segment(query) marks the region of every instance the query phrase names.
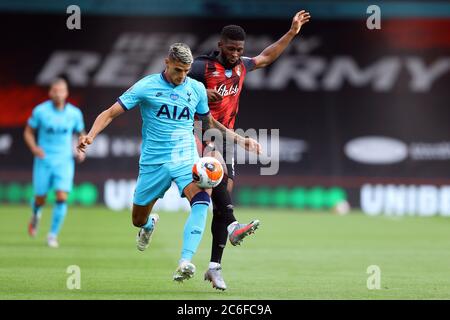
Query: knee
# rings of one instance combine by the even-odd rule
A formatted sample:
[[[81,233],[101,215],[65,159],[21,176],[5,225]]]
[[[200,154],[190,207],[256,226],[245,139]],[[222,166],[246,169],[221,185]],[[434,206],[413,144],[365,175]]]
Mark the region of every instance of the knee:
[[[56,201],[59,202],[66,202],[68,197],[68,196],[66,192],[58,191],[56,194]]]
[[[215,210],[216,208],[216,212],[215,214],[213,210],[214,215],[220,216],[222,214],[226,214],[233,213],[234,209],[234,207],[231,198],[228,193],[224,189],[223,192],[213,194],[212,198],[214,205]]]
[[[46,198],[45,196],[37,196],[39,197],[35,197],[35,205],[39,206],[43,206],[45,204]]]
[[[234,208],[232,204],[227,204],[229,205],[224,205],[219,208],[218,208],[217,212],[218,210],[217,214],[213,215],[213,218],[216,219],[222,220],[226,220],[226,217],[234,214]]]

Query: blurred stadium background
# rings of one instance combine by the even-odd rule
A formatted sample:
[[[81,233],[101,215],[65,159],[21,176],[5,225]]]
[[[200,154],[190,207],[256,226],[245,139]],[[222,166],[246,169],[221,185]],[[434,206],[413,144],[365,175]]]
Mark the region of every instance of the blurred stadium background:
[[[32,191],[31,182],[32,157],[22,138],[23,127],[33,107],[47,98],[48,84],[57,76],[65,76],[70,84],[70,101],[82,109],[88,129],[101,109],[111,105],[121,93],[143,76],[163,69],[163,59],[171,42],[188,42],[196,56],[215,48],[221,28],[227,24],[240,24],[247,32],[245,56],[255,56],[289,29],[293,14],[300,9],[311,11],[312,19],[278,60],[267,68],[250,73],[244,86],[236,128],[280,129],[279,174],[271,176],[258,175],[261,165],[238,165],[234,200],[245,218],[265,212],[281,212],[287,223],[302,214],[320,224],[336,213],[347,213],[347,205],[351,208],[350,215],[362,220],[341,229],[351,232],[356,228],[375,228],[376,237],[382,237],[386,226],[363,216],[406,217],[417,222],[417,229],[398,224],[398,230],[420,233],[420,225],[429,223],[426,236],[436,232],[436,243],[423,248],[417,241],[420,252],[437,250],[433,266],[449,243],[441,227],[447,227],[450,214],[450,3],[446,1],[347,1],[236,0],[224,1],[192,0],[144,1],[140,0],[4,1],[0,2],[0,25],[3,47],[0,53],[0,181],[1,223],[6,233],[2,241],[8,244],[7,221],[18,204],[23,210],[23,238]],[[92,213],[100,206],[126,213],[130,203],[137,174],[140,140],[140,114],[132,112],[115,121],[95,142],[84,163],[76,166],[75,185],[68,202]],[[176,189],[171,189],[157,210],[172,211],[186,210],[187,203],[178,197]],[[373,3],[381,7],[381,30],[370,30],[366,27],[367,7]],[[66,8],[74,3],[81,8],[81,30],[68,30]],[[414,234],[403,240],[406,248],[411,250]],[[447,289],[439,292],[438,298],[450,297],[447,280]],[[207,235],[203,245],[205,260],[210,242]],[[360,233],[351,240],[364,246]],[[11,253],[5,244],[2,258]],[[386,238],[397,242],[395,232]],[[273,214],[263,227],[268,229]],[[71,229],[69,217],[66,233]],[[304,297],[293,293],[292,298]]]

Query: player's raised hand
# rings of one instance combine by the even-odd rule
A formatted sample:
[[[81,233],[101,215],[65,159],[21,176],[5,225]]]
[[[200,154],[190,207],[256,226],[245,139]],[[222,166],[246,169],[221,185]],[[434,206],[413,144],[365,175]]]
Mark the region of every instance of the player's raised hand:
[[[292,21],[291,30],[295,32],[295,34],[298,34],[303,24],[307,23],[310,19],[310,13],[305,11],[306,10],[302,10],[298,12],[297,12]]]
[[[93,138],[87,135],[83,135],[79,137],[79,142],[77,148],[80,152],[85,153],[86,149],[88,145],[92,144],[93,140]]]
[[[222,100],[223,98],[217,90],[213,89],[207,89],[207,92],[208,102],[214,102]]]

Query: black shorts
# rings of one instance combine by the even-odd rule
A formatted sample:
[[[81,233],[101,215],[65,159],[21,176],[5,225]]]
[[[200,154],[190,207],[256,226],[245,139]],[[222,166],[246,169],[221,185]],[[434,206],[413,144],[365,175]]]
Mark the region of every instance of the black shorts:
[[[203,151],[205,155],[205,151],[208,152],[214,151],[219,152],[222,156],[224,160],[226,165],[227,173],[228,178],[234,180],[235,174],[235,156],[234,151],[235,151],[233,143],[227,143],[229,144],[223,143],[222,145],[218,145],[213,141],[209,141],[211,142],[203,142]]]

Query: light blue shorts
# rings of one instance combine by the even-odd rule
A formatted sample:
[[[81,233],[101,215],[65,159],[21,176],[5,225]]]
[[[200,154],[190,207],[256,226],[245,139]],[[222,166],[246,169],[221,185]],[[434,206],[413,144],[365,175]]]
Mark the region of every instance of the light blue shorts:
[[[136,188],[134,194],[134,204],[142,206],[147,205],[154,200],[163,197],[165,193],[170,187],[173,180],[178,187],[181,196],[184,197],[183,189],[193,181],[192,176],[192,168],[195,161],[191,161],[150,165],[140,165],[139,175],[137,181]]]
[[[33,166],[33,187],[35,196],[43,196],[47,194],[52,187],[56,191],[62,191],[69,192],[72,190],[75,167],[73,159],[68,159],[63,161],[53,162],[43,159],[35,158]]]

